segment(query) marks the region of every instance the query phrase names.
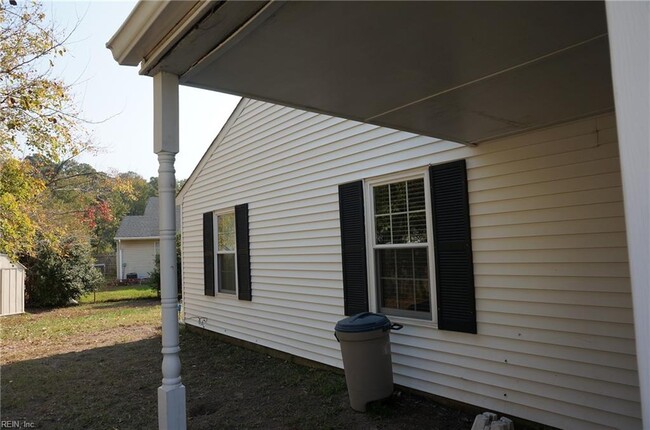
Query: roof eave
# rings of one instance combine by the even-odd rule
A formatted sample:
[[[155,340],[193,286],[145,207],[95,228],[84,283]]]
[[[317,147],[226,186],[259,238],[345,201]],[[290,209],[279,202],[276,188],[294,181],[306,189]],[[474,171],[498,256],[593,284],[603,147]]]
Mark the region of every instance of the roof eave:
[[[144,236],[142,237],[114,237],[115,242],[116,241],[121,240],[119,241],[130,240],[159,240],[161,236]]]
[[[113,57],[120,65],[137,66],[146,60],[150,53],[166,43],[167,36],[181,24],[188,13],[194,9],[198,2],[194,1],[179,1],[163,0],[161,1],[139,1],[119,29],[106,44],[107,48],[111,50]],[[161,40],[161,33],[165,35]]]

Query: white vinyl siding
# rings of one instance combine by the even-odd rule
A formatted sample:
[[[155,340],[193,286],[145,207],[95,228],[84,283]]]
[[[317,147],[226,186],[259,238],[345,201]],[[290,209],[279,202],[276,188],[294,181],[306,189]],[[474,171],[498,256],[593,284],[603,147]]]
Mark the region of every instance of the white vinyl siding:
[[[641,428],[634,335],[616,132],[613,115],[604,115],[471,147],[314,113],[248,100],[229,130],[217,143],[183,197],[183,282],[186,323],[198,326],[198,318],[206,318],[205,328],[341,368],[340,348],[333,335],[334,323],[344,317],[337,185],[465,158],[467,162],[477,305],[478,335],[439,331],[428,321],[398,319],[406,328],[391,335],[396,383],[553,426],[570,429]],[[248,202],[253,302],[203,296],[202,213]]]
[[[157,250],[158,239],[153,240],[120,240],[120,249],[122,252],[122,263],[124,266],[123,273],[124,279],[128,273],[137,273],[138,278],[148,278],[150,272],[152,272],[155,266],[155,257]]]

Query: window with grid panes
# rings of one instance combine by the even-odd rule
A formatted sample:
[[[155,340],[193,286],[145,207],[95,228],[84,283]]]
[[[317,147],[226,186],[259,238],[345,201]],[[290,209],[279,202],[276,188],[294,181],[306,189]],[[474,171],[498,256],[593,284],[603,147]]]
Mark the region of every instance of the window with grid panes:
[[[216,214],[217,227],[215,232],[216,238],[216,275],[218,292],[231,294],[235,294],[237,289],[236,274],[236,242],[235,219],[234,210],[229,212],[219,213]]]
[[[375,275],[380,312],[391,314],[419,318],[431,318],[431,294],[429,258],[430,242],[428,238],[426,200],[424,177],[372,186],[373,208]]]

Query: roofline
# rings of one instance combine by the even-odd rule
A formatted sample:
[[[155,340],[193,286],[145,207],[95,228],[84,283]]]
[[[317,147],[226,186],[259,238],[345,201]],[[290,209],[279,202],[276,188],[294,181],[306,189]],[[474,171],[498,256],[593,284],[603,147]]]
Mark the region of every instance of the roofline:
[[[142,237],[114,237],[115,242],[116,241],[120,240],[147,240],[160,239],[160,236],[146,236]]]
[[[182,200],[196,178],[212,154],[223,140],[230,130],[246,105],[251,99],[247,98],[242,98],[233,111],[226,122],[203,155],[199,162],[177,194],[176,199],[176,205],[182,205]]]
[[[157,55],[154,61],[158,61],[163,54],[202,16],[206,10],[214,6],[214,2],[206,1],[176,1],[170,0],[148,1],[140,0],[117,31],[106,44],[107,48],[111,50],[113,57],[120,65],[137,66],[149,62],[151,53],[155,50]],[[162,38],[158,37],[161,33],[165,35]]]
[[[26,270],[26,268],[23,264],[18,261],[16,261],[14,262],[8,255],[4,253],[0,253],[0,256],[6,257],[10,264],[14,265]]]

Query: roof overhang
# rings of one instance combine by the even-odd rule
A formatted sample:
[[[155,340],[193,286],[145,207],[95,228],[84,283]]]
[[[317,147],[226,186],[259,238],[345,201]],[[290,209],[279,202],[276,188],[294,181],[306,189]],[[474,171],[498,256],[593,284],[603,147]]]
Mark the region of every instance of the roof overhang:
[[[141,73],[152,76],[163,70],[179,75],[181,84],[233,94],[470,144],[614,110],[605,9],[602,2],[187,2],[161,2],[141,2],[108,45],[119,64],[141,65]]]
[[[125,241],[134,240],[132,241],[139,240],[158,240],[161,238],[158,236],[148,236],[146,237],[114,237],[115,242],[116,241]]]
[[[187,15],[197,6],[197,2],[188,1],[184,2],[178,1],[174,2],[168,1],[139,1],[135,7],[113,37],[107,42],[106,47],[111,50],[114,58],[120,65],[136,66],[146,59],[159,44],[169,43],[169,33],[178,26],[184,26],[187,21]]]

